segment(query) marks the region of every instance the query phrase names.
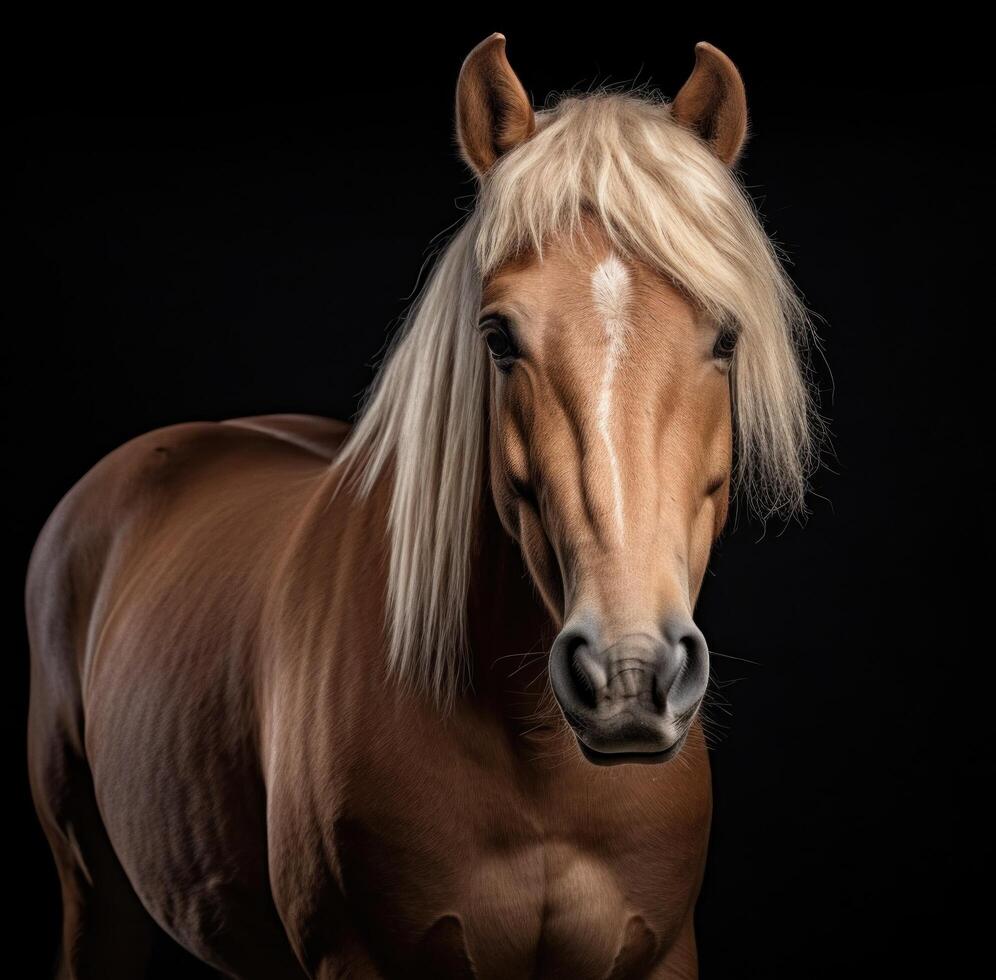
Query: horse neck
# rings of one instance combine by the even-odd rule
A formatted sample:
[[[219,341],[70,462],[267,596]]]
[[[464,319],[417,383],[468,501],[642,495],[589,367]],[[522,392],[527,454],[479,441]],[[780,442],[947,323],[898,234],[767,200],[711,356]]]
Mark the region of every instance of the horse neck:
[[[473,697],[484,710],[496,712],[511,724],[541,714],[552,706],[547,679],[547,656],[557,628],[539,596],[523,561],[518,543],[511,538],[500,522],[489,490],[482,502],[477,549],[468,594],[468,638],[472,661]]]

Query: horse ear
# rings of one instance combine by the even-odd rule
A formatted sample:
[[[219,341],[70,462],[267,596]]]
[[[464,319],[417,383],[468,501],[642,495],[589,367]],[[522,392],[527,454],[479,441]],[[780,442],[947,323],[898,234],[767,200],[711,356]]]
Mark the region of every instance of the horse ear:
[[[498,158],[530,137],[535,129],[535,117],[528,97],[520,81],[508,63],[505,53],[505,36],[495,33],[475,47],[466,58],[460,73],[457,88],[457,134],[462,156],[480,178],[491,168]]]
[[[747,130],[747,108],[743,81],[733,62],[720,50],[705,42],[699,42],[695,47],[696,59],[693,71],[672,103],[672,113],[675,118],[692,129],[711,146],[718,157],[729,166],[734,166],[745,141]]]

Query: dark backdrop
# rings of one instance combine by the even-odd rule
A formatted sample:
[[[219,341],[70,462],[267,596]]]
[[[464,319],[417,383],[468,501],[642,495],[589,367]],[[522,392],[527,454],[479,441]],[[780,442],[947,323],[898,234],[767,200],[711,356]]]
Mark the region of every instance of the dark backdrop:
[[[990,181],[989,122],[970,44],[978,25],[933,22],[915,34],[812,22],[806,30],[649,20],[607,28],[604,11],[569,30],[506,18],[472,18],[451,28],[334,29],[331,24],[202,33],[199,25],[107,23],[54,38],[46,30],[10,34],[3,90],[7,175],[3,182],[5,452],[8,665],[4,725],[13,912],[10,946],[43,976],[53,959],[59,912],[55,874],[30,805],[23,756],[28,663],[19,591],[30,547],[49,510],[90,464],[132,435],[172,422],[286,410],[350,417],[389,329],[404,309],[432,239],[455,222],[474,189],[455,154],[450,103],[463,54],[495,28],[508,34],[510,59],[538,103],[552,91],[610,80],[651,80],[672,96],[691,69],[694,41],[707,38],[731,54],[746,78],[754,135],[742,164],[745,179],[819,323],[826,354],[814,369],[835,452],[816,479],[807,523],[761,527],[742,516],[718,546],[698,612],[717,657],[714,831],[698,921],[703,977],[811,977],[895,973],[931,965],[957,976],[982,912],[961,897],[988,852],[981,805],[971,796],[990,779],[986,712],[970,706],[971,691],[986,692],[991,645],[975,630],[987,611],[978,564],[992,493],[987,468],[991,311],[964,301]]]

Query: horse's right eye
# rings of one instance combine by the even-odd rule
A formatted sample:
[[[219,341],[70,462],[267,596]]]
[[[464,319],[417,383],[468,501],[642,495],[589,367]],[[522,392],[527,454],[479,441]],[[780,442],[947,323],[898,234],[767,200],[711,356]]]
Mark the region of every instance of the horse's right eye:
[[[517,355],[516,348],[509,331],[508,323],[502,317],[490,317],[481,322],[480,327],[490,354],[497,367],[504,371],[509,371]]]
[[[503,331],[497,330],[493,330],[487,334],[486,342],[490,352],[495,359],[499,360],[505,357],[511,353],[511,344],[509,339]]]

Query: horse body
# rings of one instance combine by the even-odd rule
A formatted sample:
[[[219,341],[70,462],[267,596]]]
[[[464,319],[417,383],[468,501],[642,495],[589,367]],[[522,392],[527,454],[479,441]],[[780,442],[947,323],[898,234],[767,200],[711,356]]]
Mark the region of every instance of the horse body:
[[[710,820],[710,778],[699,713],[708,680],[708,646],[691,616],[736,477],[767,508],[800,506],[809,451],[808,400],[795,346],[806,317],[731,169],[745,136],[746,110],[739,73],[722,53],[700,44],[694,72],[673,103],[599,92],[536,114],[494,34],[468,56],[457,87],[458,142],[482,185],[475,210],[442,253],[355,426],[297,415],[176,426],[139,437],[105,458],[64,498],[41,534],[30,565],[27,603],[32,656],[29,756],[32,793],[60,873],[64,912],[63,969],[69,977],[141,977],[160,927],[198,957],[234,977],[565,977],[596,980],[696,975],[692,910],[701,880]]]
[[[593,769],[571,749],[567,733],[537,717],[536,669],[518,657],[498,658],[550,633],[546,613],[529,594],[518,553],[495,522],[484,572],[475,579],[471,629],[482,661],[494,665],[444,725],[419,699],[384,686],[383,583],[384,498],[334,494],[338,478],[315,441],[320,422],[289,420],[175,427],[140,437],[100,463],[65,500],[40,538],[28,586],[35,669],[48,677],[45,704],[33,704],[32,772],[35,795],[57,852],[67,905],[86,917],[89,889],[129,888],[120,874],[100,880],[104,864],[117,858],[142,905],[167,932],[206,961],[237,976],[312,975],[410,975],[414,963],[440,975],[494,977],[571,974],[578,977],[642,976],[678,942],[690,943],[689,918],[704,859],[709,807],[708,765],[699,740],[686,753],[687,763],[661,773],[641,767]],[[67,782],[86,784],[88,773],[107,842],[59,806]],[[323,443],[332,452],[346,428],[328,422]],[[502,627],[508,602],[523,612]],[[662,875],[671,883],[664,902],[657,887]],[[146,928],[136,913],[132,941]]]

